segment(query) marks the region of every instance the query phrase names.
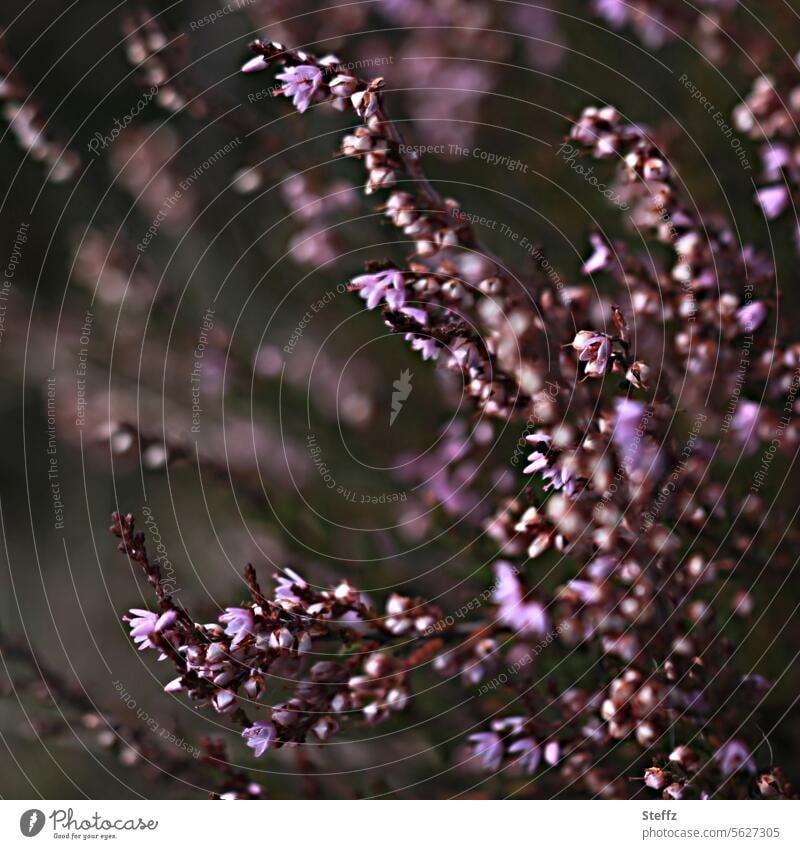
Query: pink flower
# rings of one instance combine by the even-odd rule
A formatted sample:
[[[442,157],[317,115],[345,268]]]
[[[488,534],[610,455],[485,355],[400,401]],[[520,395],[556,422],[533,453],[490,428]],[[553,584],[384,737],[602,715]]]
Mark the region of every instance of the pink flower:
[[[791,164],[791,154],[789,149],[784,145],[770,145],[763,147],[761,151],[762,162],[766,179],[771,180],[777,180],[781,178],[781,169],[788,168]]]
[[[275,597],[278,601],[284,599],[297,602],[302,601],[297,594],[295,587],[305,591],[308,587],[307,582],[299,576],[296,572],[289,568],[285,567],[282,574],[276,574],[273,576],[276,580]]]
[[[252,611],[246,608],[226,608],[226,613],[219,617],[219,621],[226,625],[225,634],[235,637],[231,643],[231,648],[238,646],[246,636],[253,633],[253,629],[254,619]]]
[[[512,566],[507,561],[498,561],[494,568],[496,579],[493,600],[499,607],[498,617],[501,622],[521,634],[546,634],[549,624],[549,618],[543,606],[539,602],[523,599],[522,587]]]
[[[570,590],[575,593],[583,604],[594,604],[599,602],[602,597],[602,593],[599,587],[591,581],[587,581],[575,579],[568,582],[566,586]]]
[[[739,769],[743,768],[750,772],[756,772],[756,767],[755,762],[748,748],[742,741],[735,739],[731,739],[721,746],[714,754],[714,759],[718,761],[722,773],[727,777]]]
[[[551,741],[544,746],[544,760],[548,765],[553,766],[557,763],[560,757],[560,744],[556,741]]]
[[[383,299],[392,310],[399,310],[405,304],[405,283],[402,273],[395,269],[390,269],[373,274],[360,275],[352,280],[352,286],[359,290],[360,296],[366,300],[368,309],[374,309]]]
[[[237,705],[236,695],[232,690],[222,689],[217,691],[212,699],[213,706],[218,713],[231,713],[236,709]]]
[[[276,75],[276,78],[286,83],[281,92],[285,96],[293,98],[293,104],[300,113],[304,112],[310,104],[312,98],[318,89],[322,81],[322,73],[317,67],[310,65],[300,65],[292,67],[287,67],[283,73]]]
[[[129,612],[134,614],[134,618],[123,617],[123,621],[130,622],[130,634],[135,643],[139,644],[139,650],[158,647],[151,639],[155,634],[169,629],[176,619],[176,613],[171,610],[166,612],[160,616],[156,613],[147,610],[132,608]]]
[[[655,790],[660,790],[667,784],[668,778],[666,773],[661,769],[657,767],[651,767],[646,769],[644,778],[645,784],[648,787]]]
[[[744,332],[751,333],[757,329],[765,319],[767,313],[767,309],[763,302],[755,301],[740,308],[736,313],[737,321]]]
[[[598,271],[604,270],[608,267],[611,256],[611,249],[605,240],[597,234],[591,234],[590,240],[594,250],[593,254],[587,259],[582,268],[583,275],[590,275]]]
[[[411,342],[411,349],[421,353],[423,360],[435,360],[439,358],[440,348],[435,340],[431,338],[427,338],[416,336],[412,334],[406,334],[406,340]]]
[[[253,749],[256,757],[261,757],[264,753],[272,744],[276,736],[276,729],[272,722],[266,721],[258,721],[242,732],[242,736],[247,742],[247,746]]]
[[[509,754],[519,754],[517,761],[518,765],[528,774],[534,773],[541,759],[541,751],[535,740],[528,738],[518,740],[511,744],[508,749]]]
[[[371,117],[377,112],[379,103],[378,96],[374,91],[368,90],[355,92],[351,96],[351,102],[358,115],[365,121]]]
[[[731,429],[735,438],[742,446],[742,450],[747,454],[752,453],[757,447],[759,440],[758,428],[761,408],[758,403],[743,399],[738,405],[735,413],[731,422]]]
[[[481,759],[483,767],[488,771],[494,772],[498,769],[502,761],[503,753],[503,745],[500,737],[497,733],[491,732],[479,732],[469,736],[468,740],[474,744],[474,754]]]
[[[268,66],[267,60],[262,56],[256,56],[247,61],[241,68],[241,72],[246,73],[252,73],[266,70]]]
[[[579,352],[579,360],[586,363],[585,372],[586,376],[600,376],[605,372],[611,352],[611,340],[607,335],[590,331],[579,331],[573,339],[572,347]]]
[[[788,190],[784,185],[775,185],[762,188],[758,190],[755,197],[757,201],[760,205],[767,219],[771,220],[776,218],[789,206],[790,196]]]
[[[546,456],[537,450],[528,456],[528,464],[523,470],[523,474],[531,474],[544,469],[548,468],[548,461]]]

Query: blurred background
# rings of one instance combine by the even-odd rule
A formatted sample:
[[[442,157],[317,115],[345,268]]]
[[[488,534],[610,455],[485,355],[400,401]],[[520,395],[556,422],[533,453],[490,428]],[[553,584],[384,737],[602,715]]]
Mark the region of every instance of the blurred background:
[[[241,568],[252,561],[265,584],[276,567],[289,565],[323,585],[345,576],[375,600],[398,588],[453,610],[490,584],[491,544],[476,531],[498,495],[516,486],[506,461],[519,434],[511,433],[459,478],[447,470],[458,442],[462,386],[418,358],[343,286],[370,258],[402,259],[406,252],[382,221],[376,200],[363,197],[361,167],[335,154],[349,119],[322,108],[300,117],[272,93],[273,77],[238,73],[255,35],[338,57],[365,77],[384,76],[387,102],[410,143],[428,147],[421,164],[437,188],[489,222],[481,232],[489,246],[517,267],[532,267],[529,244],[543,244],[563,280],[577,280],[592,225],[625,237],[625,219],[557,153],[571,120],[587,104],[613,102],[627,118],[648,124],[663,141],[697,205],[732,217],[744,239],[776,255],[787,308],[796,308],[796,266],[789,223],[767,227],[752,201],[758,150],[744,138],[750,173],[715,121],[679,79],[685,74],[726,118],[768,61],[797,49],[797,23],[789,4],[758,10],[769,31],[759,31],[744,9],[731,11],[731,33],[748,32],[747,51],[691,23],[641,29],[620,17],[617,30],[588,2],[358,2],[332,6],[309,0],[186,0],[170,4],[35,1],[2,4],[0,261],[6,271],[1,307],[0,354],[3,364],[1,509],[3,556],[0,629],[19,654],[3,652],[0,730],[6,751],[0,784],[3,797],[192,797],[207,789],[161,768],[138,769],[121,747],[92,728],[92,702],[155,735],[168,728],[192,747],[201,733],[226,737],[238,762],[253,765],[235,733],[215,716],[160,692],[170,673],[134,651],[119,616],[131,606],[152,606],[141,579],[116,551],[107,529],[112,510],[132,511],[173,578],[180,601],[211,620],[243,594]],[[377,731],[353,724],[332,745],[308,754],[321,777],[315,792],[330,796],[451,796],[477,784],[476,774],[454,768],[462,734],[479,716],[458,686],[431,678],[425,700]],[[796,780],[799,731],[796,709],[796,591],[779,602],[786,627],[758,667],[780,681],[764,714],[779,761]],[[253,771],[271,797],[304,796],[306,779],[292,752],[281,750]],[[68,698],[30,679],[24,648],[30,644],[39,662],[58,673]],[[390,422],[394,384],[407,369],[414,388],[394,422]],[[776,618],[748,636],[756,659],[773,636]]]

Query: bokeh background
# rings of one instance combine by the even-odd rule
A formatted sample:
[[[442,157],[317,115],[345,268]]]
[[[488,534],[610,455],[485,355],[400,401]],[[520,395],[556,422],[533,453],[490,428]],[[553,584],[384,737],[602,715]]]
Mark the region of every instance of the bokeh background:
[[[398,587],[453,610],[490,583],[491,546],[476,531],[489,509],[487,496],[514,488],[489,458],[470,481],[451,480],[441,448],[462,388],[419,360],[342,286],[369,259],[404,255],[370,198],[362,198],[360,166],[335,155],[345,121],[326,110],[302,118],[270,95],[271,77],[237,73],[255,34],[355,62],[362,76],[385,76],[387,98],[410,143],[438,148],[422,157],[427,176],[463,207],[543,245],[564,281],[577,280],[591,225],[626,237],[624,218],[557,154],[570,122],[586,104],[610,102],[660,135],[698,206],[733,217],[742,237],[776,256],[787,310],[797,309],[797,272],[789,223],[767,227],[752,201],[753,181],[717,125],[679,80],[685,73],[727,117],[764,62],[798,48],[797,4],[758,4],[764,29],[745,51],[727,41],[653,32],[645,47],[629,27],[611,30],[587,2],[349,3],[189,0],[173,3],[37,0],[2,4],[2,49],[26,85],[56,149],[68,151],[69,177],[24,150],[5,112],[0,143],[0,264],[17,257],[0,344],[3,371],[0,472],[3,566],[0,623],[4,640],[34,647],[37,659],[60,675],[72,701],[31,680],[19,657],[3,652],[0,728],[4,749],[0,793],[5,797],[192,797],[206,789],[157,769],[139,769],[112,740],[96,734],[80,705],[87,699],[142,726],[144,735],[170,728],[191,745],[201,733],[226,736],[239,762],[254,765],[234,733],[215,717],[160,693],[170,673],[134,651],[119,616],[130,606],[148,606],[145,590],[106,532],[112,510],[133,511],[141,527],[159,536],[182,602],[211,619],[242,595],[241,568],[252,561],[265,582],[276,566],[290,565],[322,584],[346,576],[375,599]],[[354,723],[335,745],[311,752],[319,794],[328,796],[485,794],[475,773],[454,768],[462,735],[478,718],[458,685],[442,685],[431,675],[427,697],[377,732]],[[779,628],[783,631],[759,666],[779,682],[764,713],[778,761],[798,780],[796,581],[774,616],[746,635],[755,659]],[[255,770],[271,797],[300,796],[309,790],[293,753],[282,751]],[[529,252],[497,226],[482,233],[493,250],[521,268],[532,262]],[[406,368],[413,374],[413,393],[390,426],[392,386]],[[507,157],[513,167],[490,165],[475,149]],[[735,21],[744,30],[760,26],[743,7]],[[442,493],[458,493],[458,511],[442,508]],[[160,27],[139,38],[148,13]],[[756,146],[743,139],[750,163],[757,163]],[[517,434],[496,455],[508,457]]]

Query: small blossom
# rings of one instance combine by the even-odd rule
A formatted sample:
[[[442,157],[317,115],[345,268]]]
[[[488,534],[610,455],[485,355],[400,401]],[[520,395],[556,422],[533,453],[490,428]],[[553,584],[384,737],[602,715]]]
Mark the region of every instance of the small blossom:
[[[286,567],[281,574],[277,574],[274,576],[276,580],[275,598],[279,601],[283,599],[298,602],[301,600],[295,590],[295,586],[305,591],[308,587],[307,582],[291,569]]]
[[[585,275],[590,275],[598,271],[604,270],[608,268],[612,252],[607,242],[599,234],[591,234],[590,240],[594,250],[593,254],[588,258],[582,267],[582,273]]]
[[[767,309],[764,303],[759,301],[755,301],[738,309],[736,313],[736,318],[742,330],[747,333],[752,333],[760,326],[766,317]]]
[[[223,689],[218,691],[214,696],[212,700],[215,710],[220,713],[229,713],[234,711],[237,706],[236,694],[230,690]]]
[[[356,92],[351,95],[351,103],[358,114],[363,120],[367,120],[377,112],[379,104],[378,96],[376,92],[368,88],[367,90]]]
[[[247,742],[247,746],[253,749],[256,757],[261,757],[264,753],[272,744],[276,736],[276,730],[274,724],[268,721],[257,721],[251,726],[243,731],[242,735]]]
[[[295,108],[302,113],[309,107],[312,98],[318,89],[322,81],[322,73],[317,67],[310,65],[301,65],[288,68],[282,73],[275,76],[286,84],[280,92],[288,97],[292,97]]]
[[[770,774],[762,774],[757,780],[757,784],[759,791],[764,798],[773,798],[781,794],[781,790],[779,784],[774,775]]]
[[[528,460],[529,465],[526,466],[523,470],[523,474],[531,474],[547,468],[549,464],[547,457],[543,453],[536,451],[529,455]]]
[[[488,771],[493,772],[497,770],[502,762],[503,752],[503,745],[500,737],[497,733],[491,732],[479,732],[469,736],[468,740],[474,744],[474,754],[481,759],[483,767]]]
[[[602,600],[602,590],[594,582],[575,579],[568,582],[566,586],[570,590],[585,604],[595,604]]]
[[[231,643],[231,648],[235,648],[247,636],[253,633],[253,629],[254,619],[252,611],[246,608],[226,608],[226,613],[219,617],[219,621],[226,625],[225,634],[235,637]]]
[[[761,154],[762,162],[766,178],[769,180],[776,180],[780,179],[782,169],[790,167],[791,163],[791,151],[784,145],[774,145],[770,144],[761,149]]]
[[[411,342],[411,349],[420,352],[424,361],[437,359],[441,350],[435,339],[429,338],[425,338],[408,334],[405,338]]]
[[[761,413],[761,409],[758,403],[742,399],[738,405],[735,413],[731,422],[731,429],[736,439],[742,446],[745,453],[753,453],[759,441],[758,428]]]
[[[244,73],[252,73],[262,71],[268,69],[268,63],[265,57],[261,56],[255,56],[243,64],[240,70]]]
[[[499,620],[504,624],[522,634],[544,634],[548,631],[549,621],[545,608],[539,602],[523,599],[522,588],[513,568],[507,561],[498,561],[494,567],[496,578],[493,600],[499,607]]]
[[[544,760],[548,765],[553,766],[557,763],[560,757],[560,751],[561,753],[560,744],[556,741],[549,741],[544,748]]]
[[[357,81],[353,76],[345,74],[340,74],[331,80],[329,87],[332,93],[338,97],[350,97],[353,93],[357,85]]]
[[[721,746],[714,754],[714,759],[719,763],[720,769],[725,777],[729,776],[734,772],[742,768],[749,772],[756,772],[755,762],[747,746],[741,741],[737,739],[731,739]]]
[[[767,219],[771,220],[777,218],[788,207],[790,199],[789,193],[786,187],[782,185],[776,185],[759,189],[756,195],[756,200],[760,205]]]
[[[407,315],[419,324],[423,326],[427,323],[428,319],[427,313],[423,309],[415,307],[405,306],[400,310],[403,314]]]
[[[579,360],[586,363],[585,374],[589,376],[600,376],[605,373],[611,351],[611,340],[604,334],[596,334],[586,339],[581,339],[579,343],[581,347],[576,344],[578,336],[573,341],[573,346],[580,350]]]
[[[663,770],[657,767],[650,767],[645,770],[644,780],[646,786],[652,789],[659,790],[663,789],[666,785],[669,779],[667,773]]]
[[[650,371],[649,367],[644,362],[636,361],[629,368],[626,374],[626,378],[635,388],[644,390],[647,389],[647,381]]]
[[[169,611],[161,616],[151,611],[133,608],[129,612],[134,615],[133,618],[123,617],[123,620],[130,623],[130,634],[140,651],[149,648],[156,648],[157,646],[150,638],[169,627],[175,620],[175,615],[173,611]]]
[[[541,750],[535,740],[528,738],[514,741],[508,748],[509,754],[518,754],[517,764],[528,774],[533,774],[538,766],[541,758]]]
[[[383,299],[391,309],[398,310],[405,305],[405,282],[402,273],[394,268],[373,274],[360,275],[352,280],[352,286],[358,290],[361,297],[366,300],[368,309],[374,309]]]

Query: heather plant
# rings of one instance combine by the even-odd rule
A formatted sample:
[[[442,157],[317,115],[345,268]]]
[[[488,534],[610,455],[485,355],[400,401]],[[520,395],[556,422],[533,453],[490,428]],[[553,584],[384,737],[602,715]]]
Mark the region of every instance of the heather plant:
[[[336,7],[308,48],[257,37],[239,65],[240,41],[224,44],[217,59],[263,87],[241,105],[207,85],[156,16],[140,8],[123,18],[125,53],[158,108],[230,134],[192,170],[183,167],[175,128],[127,126],[104,142],[110,179],[145,215],[136,237],[91,221],[75,238],[73,277],[118,318],[98,329],[77,309],[64,317],[84,372],[92,350],[94,381],[78,399],[81,424],[70,439],[109,462],[168,476],[196,466],[204,508],[213,527],[207,490],[230,487],[245,530],[252,510],[270,536],[241,546],[240,579],[212,596],[215,613],[190,588],[194,570],[172,562],[148,505],[141,518],[115,494],[110,532],[139,587],[139,600],[118,611],[133,646],[154,666],[164,702],[198,709],[216,730],[193,737],[105,708],[42,663],[30,646],[8,638],[3,657],[17,665],[19,692],[43,685],[60,711],[70,711],[125,763],[225,799],[257,799],[270,794],[260,774],[291,756],[305,796],[361,794],[331,786],[326,765],[340,760],[344,774],[366,768],[348,750],[386,741],[386,761],[412,758],[390,746],[425,724],[447,723],[438,761],[372,789],[371,795],[483,793],[488,796],[699,799],[794,798],[791,764],[783,764],[762,714],[791,661],[771,681],[762,668],[772,643],[788,640],[793,612],[776,621],[796,563],[796,507],[784,494],[797,451],[800,344],[784,311],[775,256],[742,238],[737,216],[693,194],[673,153],[674,126],[651,127],[612,104],[586,101],[550,140],[549,168],[581,169],[575,180],[608,204],[609,227],[583,215],[580,271],[570,276],[552,257],[553,228],[497,218],[465,180],[463,201],[432,170],[465,156],[510,173],[529,169],[511,154],[479,148],[481,104],[509,61],[514,98],[529,94],[517,77],[506,22],[528,50],[554,39],[536,67],[555,69],[565,54],[557,3],[526,11],[501,3],[387,3],[375,12],[408,29],[395,52],[408,60],[393,80],[394,63],[351,57],[346,33],[372,19],[361,5]],[[764,179],[752,206],[770,221],[795,210],[798,67],[794,59],[779,78],[763,73],[729,117],[731,131],[763,143]],[[158,240],[179,237],[219,202],[203,180],[233,157],[228,184],[240,205],[228,212],[246,235],[232,269],[203,289],[209,303],[199,324],[176,320],[186,291],[168,285],[172,259],[159,268]],[[708,58],[723,61],[741,24],[733,4],[601,3],[591,9],[614,30],[626,27],[650,49],[692,37]],[[235,322],[218,317],[217,298],[265,233],[285,252],[263,276],[282,285],[302,306],[297,323],[270,320],[252,351],[237,347],[237,331],[252,310],[250,291]],[[383,444],[393,463],[366,465],[383,490],[354,487],[334,466],[322,427]],[[369,335],[385,337],[387,390],[373,361],[350,367],[353,351],[328,349],[321,315],[357,315]],[[11,118],[18,138],[59,182],[75,175],[80,157],[38,132],[39,111],[31,106],[25,128]],[[343,514],[338,532],[360,536],[344,509],[355,503],[381,506],[369,544],[326,550],[317,519]],[[440,427],[423,452],[403,443],[426,391],[442,411]],[[310,41],[304,13],[264,21],[252,10],[262,28]],[[259,197],[286,214],[249,234]],[[3,93],[18,115],[25,85],[9,73]],[[487,67],[442,71],[472,47]],[[283,419],[283,392],[300,395],[305,416]],[[318,166],[316,147],[328,145],[346,177]],[[138,393],[113,386],[115,351],[134,347],[117,368]],[[290,293],[279,262],[287,256],[301,272]],[[412,44],[441,44],[438,59],[414,58]],[[772,642],[754,653],[747,637],[760,627]],[[426,116],[420,127],[394,113],[419,106]],[[322,268],[330,289],[304,298]],[[302,495],[302,509],[285,508],[281,501],[292,488]],[[747,37],[751,58],[767,52],[762,37]],[[685,96],[713,105],[697,86],[681,84]],[[173,324],[150,329],[148,312],[170,316]],[[436,780],[457,773],[458,790],[440,790]],[[206,404],[222,412],[210,436]],[[315,485],[328,499],[323,507],[305,494]],[[189,374],[191,405],[176,404]],[[466,42],[446,25],[460,14]],[[402,569],[400,554],[422,564],[416,572]],[[455,694],[444,708],[435,702],[443,688]],[[364,566],[385,562],[377,580]],[[384,230],[370,242],[375,217]]]

